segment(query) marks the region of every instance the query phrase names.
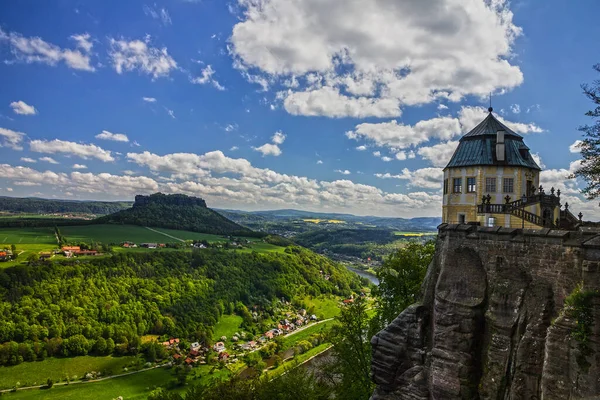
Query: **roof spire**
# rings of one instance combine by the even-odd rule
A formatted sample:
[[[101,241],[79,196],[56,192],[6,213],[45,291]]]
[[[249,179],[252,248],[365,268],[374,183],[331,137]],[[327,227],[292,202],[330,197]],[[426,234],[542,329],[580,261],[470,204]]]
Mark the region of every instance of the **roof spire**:
[[[490,96],[489,97],[490,101],[490,105],[488,109],[489,113],[492,113],[493,112],[492,101],[492,92],[490,92]]]

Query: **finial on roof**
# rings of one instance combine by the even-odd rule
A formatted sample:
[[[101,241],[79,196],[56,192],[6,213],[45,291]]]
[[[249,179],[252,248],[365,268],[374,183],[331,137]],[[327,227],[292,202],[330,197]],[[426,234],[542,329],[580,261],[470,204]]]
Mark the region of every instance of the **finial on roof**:
[[[491,107],[489,107],[488,110],[489,113],[492,113],[493,112],[493,108]]]
[[[490,92],[490,96],[489,97],[490,101],[490,105],[488,109],[488,112],[491,113],[493,112],[492,101],[492,92]]]

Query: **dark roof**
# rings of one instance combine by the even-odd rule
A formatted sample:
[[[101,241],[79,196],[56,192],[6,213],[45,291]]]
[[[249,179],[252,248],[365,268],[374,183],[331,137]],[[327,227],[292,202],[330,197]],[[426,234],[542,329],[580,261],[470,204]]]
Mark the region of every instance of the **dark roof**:
[[[541,170],[532,157],[527,146],[525,144],[522,137],[511,130],[495,118],[491,111],[486,118],[472,130],[461,138],[457,148],[446,168],[485,165],[510,166],[517,166]],[[505,130],[505,161],[498,161],[496,158],[496,135],[499,130]]]

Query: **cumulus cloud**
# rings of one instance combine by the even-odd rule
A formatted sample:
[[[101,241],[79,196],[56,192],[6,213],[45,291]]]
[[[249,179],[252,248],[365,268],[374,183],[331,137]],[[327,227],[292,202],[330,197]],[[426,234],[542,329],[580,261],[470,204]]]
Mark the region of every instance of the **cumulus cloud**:
[[[433,166],[438,167],[445,167],[450,160],[456,149],[459,143],[458,141],[447,141],[449,142],[444,142],[428,147],[422,147],[417,150],[417,154],[421,156],[424,160],[428,160]]]
[[[437,107],[437,109],[441,111],[441,110],[445,110],[448,109],[448,106],[447,106],[443,104],[439,104]]]
[[[236,151],[240,148],[237,146],[232,146],[230,149],[230,151]]]
[[[87,169],[87,166],[82,164],[75,164],[71,167],[74,169]]]
[[[104,130],[100,133],[95,136],[96,139],[113,141],[122,142],[129,142],[129,138],[124,134],[118,133],[112,133],[108,131]]]
[[[155,103],[157,100],[156,98],[152,97],[142,97],[143,101],[151,103]]]
[[[79,157],[85,159],[94,158],[106,162],[115,161],[114,157],[111,155],[111,151],[105,150],[93,144],[83,144],[56,139],[51,141],[43,140],[32,140],[30,143],[30,150],[34,152],[51,154],[62,153]]]
[[[399,123],[395,120],[389,122],[379,123],[362,123],[356,126],[354,130],[345,133],[348,138],[357,140],[364,139],[374,142],[375,145],[392,147],[398,149],[403,149],[420,144],[434,138],[446,140],[458,135],[461,131],[461,127],[458,119],[447,117],[438,117],[428,120],[421,121],[413,126]]]
[[[210,84],[217,89],[221,91],[226,90],[217,80],[213,78],[215,71],[211,65],[207,65],[204,69],[202,69],[200,77],[194,77],[190,78],[190,81],[195,84],[205,85],[206,84]]]
[[[37,160],[31,158],[25,157],[21,157],[20,160],[24,162],[31,163],[37,163]]]
[[[572,143],[569,147],[569,151],[572,153],[580,153],[581,151],[581,144],[584,143],[580,140],[576,140],[576,141]]]
[[[259,152],[263,154],[263,156],[271,155],[274,156],[278,156],[282,154],[282,152],[279,146],[285,142],[286,136],[283,132],[279,131],[273,135],[271,139],[272,143],[267,143],[259,147],[253,147],[254,150]]]
[[[317,160],[317,162],[316,162],[318,165],[323,164],[323,161],[321,160]]]
[[[91,64],[91,54],[92,44],[89,34],[81,34],[72,36],[69,38],[76,42],[76,49],[64,49],[54,44],[45,41],[39,37],[27,37],[15,32],[5,32],[0,28],[0,43],[5,43],[9,46],[16,61],[28,63],[42,63],[48,65],[54,66],[63,61],[69,68],[91,72],[96,70]]]
[[[376,173],[375,176],[381,179],[396,179],[409,181],[407,187],[417,187],[429,189],[439,189],[441,186],[443,178],[443,170],[440,168],[423,168],[412,171],[407,168],[403,169],[401,174],[395,175],[388,173]]]
[[[345,175],[349,175],[352,173],[348,170],[343,170],[337,169],[333,172],[341,173],[339,174]]]
[[[172,70],[177,69],[177,62],[169,55],[166,46],[161,49],[150,46],[150,39],[148,36],[144,41],[138,40],[134,40],[128,41],[122,38],[118,40],[113,38],[109,39],[110,48],[109,53],[109,58],[116,72],[121,75],[124,72],[137,70],[141,73],[151,75],[154,79],[168,76]]]
[[[42,157],[38,159],[40,160],[38,161],[47,162],[51,164],[59,164],[59,162],[50,157]]]
[[[25,136],[25,133],[12,130],[0,127],[0,147],[7,147],[11,148],[15,150],[22,150],[22,142]]]
[[[12,108],[14,113],[22,115],[36,115],[37,111],[34,106],[28,104],[22,101],[17,101],[9,103],[11,108]]]
[[[518,104],[512,104],[510,107],[511,111],[515,114],[519,114],[521,111],[520,105]]]
[[[360,151],[364,151],[367,150],[367,146],[363,145],[359,146],[358,147],[357,145],[356,150]]]
[[[452,0],[430,0],[406,2],[387,0],[369,2],[340,0],[327,1],[251,0],[238,0],[241,12],[240,21],[233,27],[230,50],[236,61],[236,67],[246,76],[261,77],[283,84],[293,78],[300,83],[282,95],[285,109],[293,114],[339,117],[398,117],[401,112],[400,106],[429,103],[438,99],[458,101],[468,95],[484,96],[491,92],[511,89],[523,83],[523,76],[518,66],[510,64],[514,41],[522,32],[514,23],[508,0],[459,2]]]

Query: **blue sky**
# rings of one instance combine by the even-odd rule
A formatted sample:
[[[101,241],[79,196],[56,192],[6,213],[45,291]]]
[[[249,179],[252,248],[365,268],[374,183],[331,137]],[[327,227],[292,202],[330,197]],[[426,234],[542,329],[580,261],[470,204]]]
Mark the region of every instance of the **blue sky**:
[[[596,47],[600,29],[594,18],[600,10],[596,0],[578,0],[577,6],[561,1],[424,0],[420,2],[345,0],[287,0],[191,1],[9,1],[0,5],[0,195],[80,199],[131,199],[137,193],[179,192],[206,198],[210,206],[249,209],[294,208],[395,216],[440,215],[440,171],[451,155],[459,137],[484,118],[488,92],[492,91],[495,112],[521,134],[545,167],[542,183],[563,188],[568,201],[588,216],[596,216],[596,204],[583,201],[578,192],[583,183],[565,178],[577,165],[579,155],[571,145],[581,137],[576,128],[587,121],[584,113],[591,105],[581,93],[580,84],[598,78],[590,67],[599,61]]]

